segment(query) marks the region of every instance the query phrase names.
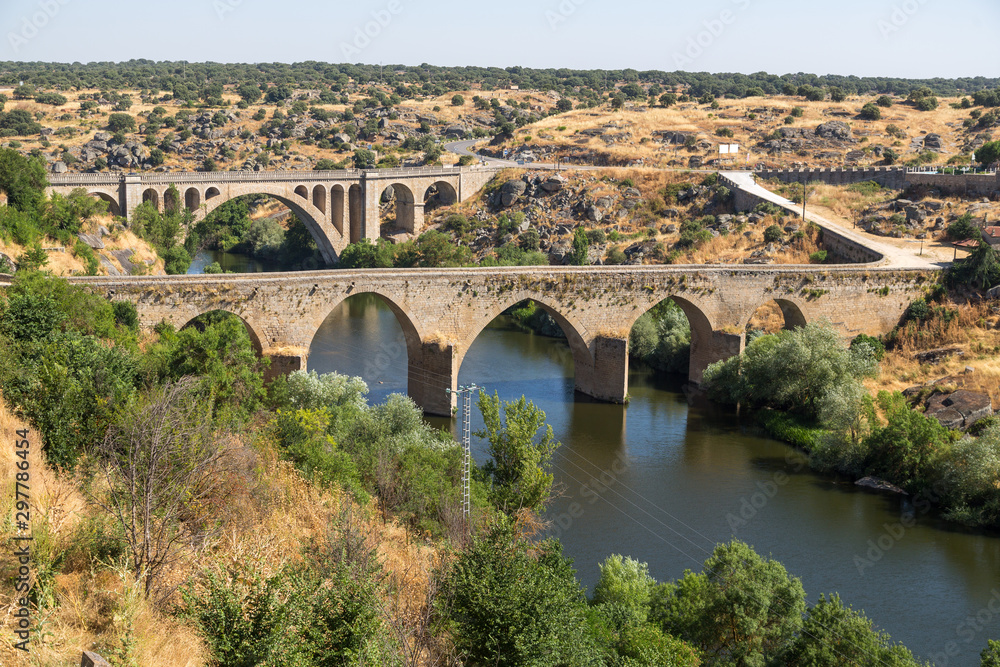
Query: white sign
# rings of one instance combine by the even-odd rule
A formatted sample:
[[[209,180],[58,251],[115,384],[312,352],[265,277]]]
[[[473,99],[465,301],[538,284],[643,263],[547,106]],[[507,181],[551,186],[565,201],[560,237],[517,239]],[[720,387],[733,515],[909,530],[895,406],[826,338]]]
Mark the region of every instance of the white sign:
[[[721,144],[719,147],[719,151],[720,155],[735,154],[739,152],[739,144]]]

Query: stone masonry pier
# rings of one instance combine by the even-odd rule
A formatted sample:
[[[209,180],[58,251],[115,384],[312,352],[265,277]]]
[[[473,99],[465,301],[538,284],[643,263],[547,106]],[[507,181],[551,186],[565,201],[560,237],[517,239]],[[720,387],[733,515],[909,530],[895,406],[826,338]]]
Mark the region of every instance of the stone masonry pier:
[[[742,352],[746,325],[758,307],[773,300],[782,308],[788,328],[826,319],[845,336],[884,334],[895,326],[909,304],[935,276],[929,267],[893,268],[856,266],[822,267],[687,266],[683,267],[529,267],[340,271],[224,276],[184,276],[121,278],[72,278],[71,282],[114,301],[126,300],[136,304],[143,326],[150,327],[164,320],[180,328],[202,314],[221,310],[240,316],[264,355],[272,359],[271,373],[305,369],[312,340],[323,321],[344,300],[356,294],[377,294],[394,312],[405,336],[408,359],[408,393],[428,414],[449,415],[453,407],[458,373],[466,354],[481,331],[506,309],[526,299],[534,300],[556,320],[566,334],[574,358],[576,387],[580,392],[602,400],[622,403],[628,396],[628,337],[635,320],[661,301],[671,297],[686,313],[692,329],[690,380],[698,384],[707,365]]]

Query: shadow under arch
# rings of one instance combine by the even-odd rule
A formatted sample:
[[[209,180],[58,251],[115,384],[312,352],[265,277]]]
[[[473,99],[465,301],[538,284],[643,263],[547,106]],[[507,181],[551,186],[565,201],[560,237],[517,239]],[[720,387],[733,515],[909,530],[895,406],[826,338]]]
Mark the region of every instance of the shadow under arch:
[[[416,221],[415,214],[415,199],[414,194],[410,187],[401,183],[393,183],[385,190],[392,189],[395,194],[395,212],[396,218],[394,223],[396,227],[414,234]]]
[[[533,293],[521,292],[512,294],[504,300],[491,307],[489,311],[474,324],[459,344],[456,353],[456,373],[460,372],[461,366],[468,352],[476,340],[488,326],[510,308],[525,301],[530,301],[538,305],[554,320],[565,335],[574,359],[574,370],[578,387],[581,380],[593,372],[594,364],[594,355],[591,348],[590,333],[578,322],[563,315],[557,305],[547,301],[546,297]]]
[[[289,197],[275,188],[266,187],[254,188],[254,192],[246,192],[236,196],[227,198],[223,196],[214,197],[205,201],[196,220],[203,219],[224,203],[240,196],[255,195],[265,195],[279,201],[290,209],[305,226],[316,243],[324,260],[330,265],[336,264],[338,255],[334,245],[340,238],[335,229],[329,230],[337,237],[332,239],[323,226],[324,216],[322,212],[306,200],[297,200]]]
[[[88,195],[108,203],[108,211],[112,216],[119,217],[122,215],[121,207],[117,198],[103,191],[98,190],[87,192]]]
[[[374,289],[360,288],[337,300],[325,304],[311,323],[314,332],[310,342],[310,354],[316,345],[325,324],[341,307],[348,306],[351,301],[360,297],[368,297],[376,299],[388,308],[393,314],[402,332],[407,358],[409,374],[414,372],[413,362],[419,359],[422,345],[422,333],[419,329],[413,316],[407,309],[401,306],[391,298]],[[380,353],[392,358],[397,356],[394,351],[387,349],[389,343],[383,342],[382,345],[385,349]],[[351,352],[368,353],[348,344],[347,346]],[[378,366],[381,362],[376,354],[370,361]]]
[[[784,322],[779,329],[790,330],[806,326],[807,320],[800,305],[792,300],[781,298],[775,298],[760,304],[748,312],[743,319],[741,326],[742,329],[747,329],[751,327],[751,323],[756,315],[768,306],[772,304],[776,305],[780,311]]]
[[[637,315],[629,324],[630,339],[632,330],[639,318],[649,312],[654,308],[665,301],[671,301],[679,307],[686,317],[690,328],[690,346],[688,375],[690,382],[699,383],[705,366],[706,358],[711,352],[715,328],[714,324],[698,304],[688,299],[674,294],[670,294]]]
[[[226,317],[234,317],[242,323],[247,332],[253,347],[258,357],[263,357],[263,345],[260,337],[251,324],[241,316],[231,311],[223,309],[215,309],[203,312],[188,320],[179,330],[183,330],[191,327],[195,327],[202,331],[208,326]]]
[[[429,213],[439,207],[449,206],[458,202],[458,195],[454,186],[450,183],[446,181],[438,181],[428,186],[420,200],[425,204],[425,213]]]

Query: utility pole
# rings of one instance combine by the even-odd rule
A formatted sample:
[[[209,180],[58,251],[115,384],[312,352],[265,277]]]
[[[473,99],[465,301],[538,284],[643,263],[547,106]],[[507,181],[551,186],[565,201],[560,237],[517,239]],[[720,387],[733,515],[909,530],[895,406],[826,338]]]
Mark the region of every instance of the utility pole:
[[[471,410],[472,394],[480,388],[473,384],[467,386],[459,387],[457,391],[446,390],[448,394],[454,393],[459,397],[463,423],[462,428],[462,442],[463,452],[462,475],[463,497],[463,515],[467,530],[471,530],[470,513],[471,505]]]
[[[806,220],[806,184],[805,180],[802,181],[803,191],[802,189],[803,207],[802,216],[803,224]]]

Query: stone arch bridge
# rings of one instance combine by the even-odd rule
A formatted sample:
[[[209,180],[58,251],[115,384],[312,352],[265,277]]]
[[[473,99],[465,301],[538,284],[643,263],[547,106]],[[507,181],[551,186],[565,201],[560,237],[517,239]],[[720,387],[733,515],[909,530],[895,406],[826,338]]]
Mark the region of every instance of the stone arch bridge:
[[[396,193],[397,225],[412,233],[420,233],[424,223],[424,209],[433,194],[442,205],[472,198],[496,173],[499,168],[474,166],[469,167],[411,168],[359,171],[309,171],[144,173],[138,174],[110,173],[52,174],[48,191],[67,195],[78,187],[108,202],[110,213],[130,219],[139,204],[149,201],[159,210],[186,207],[200,220],[223,203],[239,196],[261,194],[272,196],[288,206],[309,229],[327,263],[335,264],[341,251],[350,243],[366,239],[376,241],[380,236],[380,203],[383,192],[391,187]]]
[[[204,313],[221,310],[240,316],[262,353],[272,359],[271,374],[306,368],[309,348],[319,327],[335,307],[353,295],[369,293],[381,297],[395,314],[404,333],[408,358],[408,394],[429,414],[450,415],[458,376],[464,357],[480,332],[508,307],[527,299],[534,300],[556,320],[566,334],[574,358],[576,387],[580,392],[602,400],[622,403],[628,396],[628,337],[634,322],[666,297],[674,299],[686,313],[692,328],[690,381],[698,383],[709,364],[741,353],[746,325],[758,307],[774,300],[782,309],[787,327],[828,319],[845,337],[865,333],[877,336],[895,327],[910,302],[935,278],[933,270],[862,267],[685,267],[530,267],[341,271],[231,276],[180,276],[127,278],[72,278],[71,282],[113,300],[127,300],[135,304],[144,327],[166,321],[180,328]]]

